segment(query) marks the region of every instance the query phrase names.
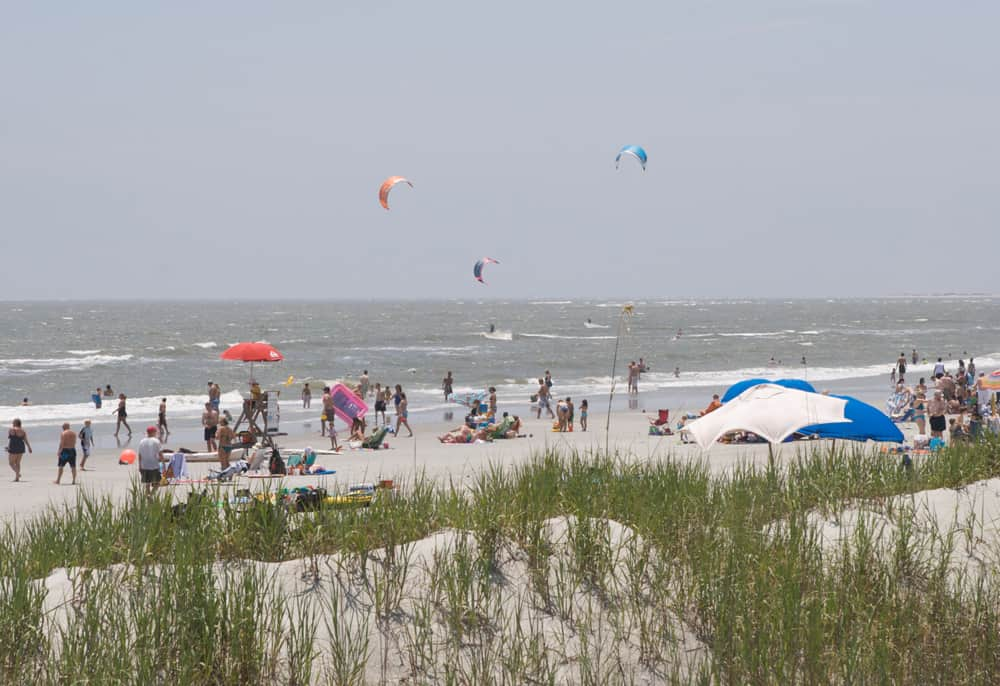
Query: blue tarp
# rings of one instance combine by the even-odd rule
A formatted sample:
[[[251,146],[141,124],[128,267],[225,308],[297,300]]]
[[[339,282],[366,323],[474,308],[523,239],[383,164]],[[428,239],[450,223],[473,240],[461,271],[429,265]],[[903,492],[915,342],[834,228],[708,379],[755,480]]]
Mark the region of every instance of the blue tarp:
[[[904,439],[903,434],[889,417],[873,406],[848,396],[832,395],[846,400],[845,415],[850,422],[813,425],[800,429],[798,433],[818,436],[823,438],[862,441],[868,440],[901,443]]]
[[[728,402],[750,388],[757,385],[768,383],[804,391],[807,392],[816,392],[814,387],[806,381],[799,379],[780,379],[773,381],[762,378],[754,378],[741,381],[734,384],[726,391],[721,400],[724,403]]]

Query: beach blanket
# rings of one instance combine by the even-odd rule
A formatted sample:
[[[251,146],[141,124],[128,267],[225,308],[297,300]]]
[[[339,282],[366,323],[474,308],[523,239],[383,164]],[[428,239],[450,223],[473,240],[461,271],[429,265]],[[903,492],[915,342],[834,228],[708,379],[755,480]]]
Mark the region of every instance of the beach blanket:
[[[188,468],[185,453],[178,451],[173,454],[167,468],[167,473],[171,478],[181,480],[190,479],[190,473]]]

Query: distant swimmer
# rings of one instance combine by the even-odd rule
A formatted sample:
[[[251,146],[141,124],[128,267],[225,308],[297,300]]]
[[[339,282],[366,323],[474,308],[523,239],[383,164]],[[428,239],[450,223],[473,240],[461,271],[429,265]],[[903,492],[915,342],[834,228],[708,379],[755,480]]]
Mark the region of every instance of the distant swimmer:
[[[106,385],[103,391],[103,396],[106,397],[114,397],[114,393],[110,384],[106,384]]]
[[[918,354],[915,348],[913,348],[911,354],[911,360],[913,365],[916,365],[918,362]]]
[[[591,318],[588,318],[587,321],[588,324],[592,324],[593,323]]]
[[[683,333],[681,328],[678,328],[676,335],[676,338],[680,338],[682,336],[682,332]]]
[[[774,357],[772,356],[769,361],[768,364],[770,366],[775,366],[778,364],[777,363]]]
[[[24,397],[21,403],[22,406],[29,406],[30,402],[28,397]]]
[[[493,324],[491,323],[489,327],[489,333],[494,333],[495,331],[495,324]]]
[[[808,365],[807,364],[806,357],[804,356],[802,356],[801,360],[801,364],[804,366]]]
[[[680,371],[679,366],[675,366],[674,373],[675,378],[679,378],[680,374]]]

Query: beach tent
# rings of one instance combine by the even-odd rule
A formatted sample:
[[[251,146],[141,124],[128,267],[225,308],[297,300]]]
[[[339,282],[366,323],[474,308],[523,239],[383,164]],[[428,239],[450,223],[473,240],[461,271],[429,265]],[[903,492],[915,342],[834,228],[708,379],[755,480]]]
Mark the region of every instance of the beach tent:
[[[724,403],[728,402],[742,393],[749,388],[761,384],[772,384],[788,388],[798,389],[802,391],[815,393],[815,389],[812,385],[805,381],[800,379],[780,379],[773,381],[762,378],[752,378],[735,383],[726,391],[721,400]]]
[[[841,422],[824,424],[816,424],[799,429],[798,433],[824,438],[860,441],[902,442],[904,438],[902,433],[893,421],[875,407],[849,396],[832,395],[828,397],[841,398],[846,400],[845,415],[849,421],[848,423]]]
[[[779,443],[805,426],[824,425],[850,421],[845,412],[847,400],[772,384],[760,384],[751,387],[718,409],[685,425],[684,429],[702,449],[708,449],[722,436],[728,432],[742,430],[754,433],[771,443]]]

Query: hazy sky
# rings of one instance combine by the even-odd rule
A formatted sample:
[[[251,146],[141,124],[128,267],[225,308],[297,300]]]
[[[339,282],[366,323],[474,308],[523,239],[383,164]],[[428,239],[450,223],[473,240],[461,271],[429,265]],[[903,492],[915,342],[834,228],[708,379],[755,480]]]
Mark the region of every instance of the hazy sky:
[[[0,220],[4,237],[0,298],[209,297],[445,297],[847,295],[945,291],[995,291],[1000,213],[1000,2],[776,0],[605,2],[248,2],[5,2],[0,9]],[[648,171],[614,169],[614,155],[624,144],[641,144],[649,153]],[[397,187],[388,213],[376,201],[381,180],[396,173],[410,177],[416,188]],[[498,258],[485,287],[472,281],[472,263],[483,254]]]

